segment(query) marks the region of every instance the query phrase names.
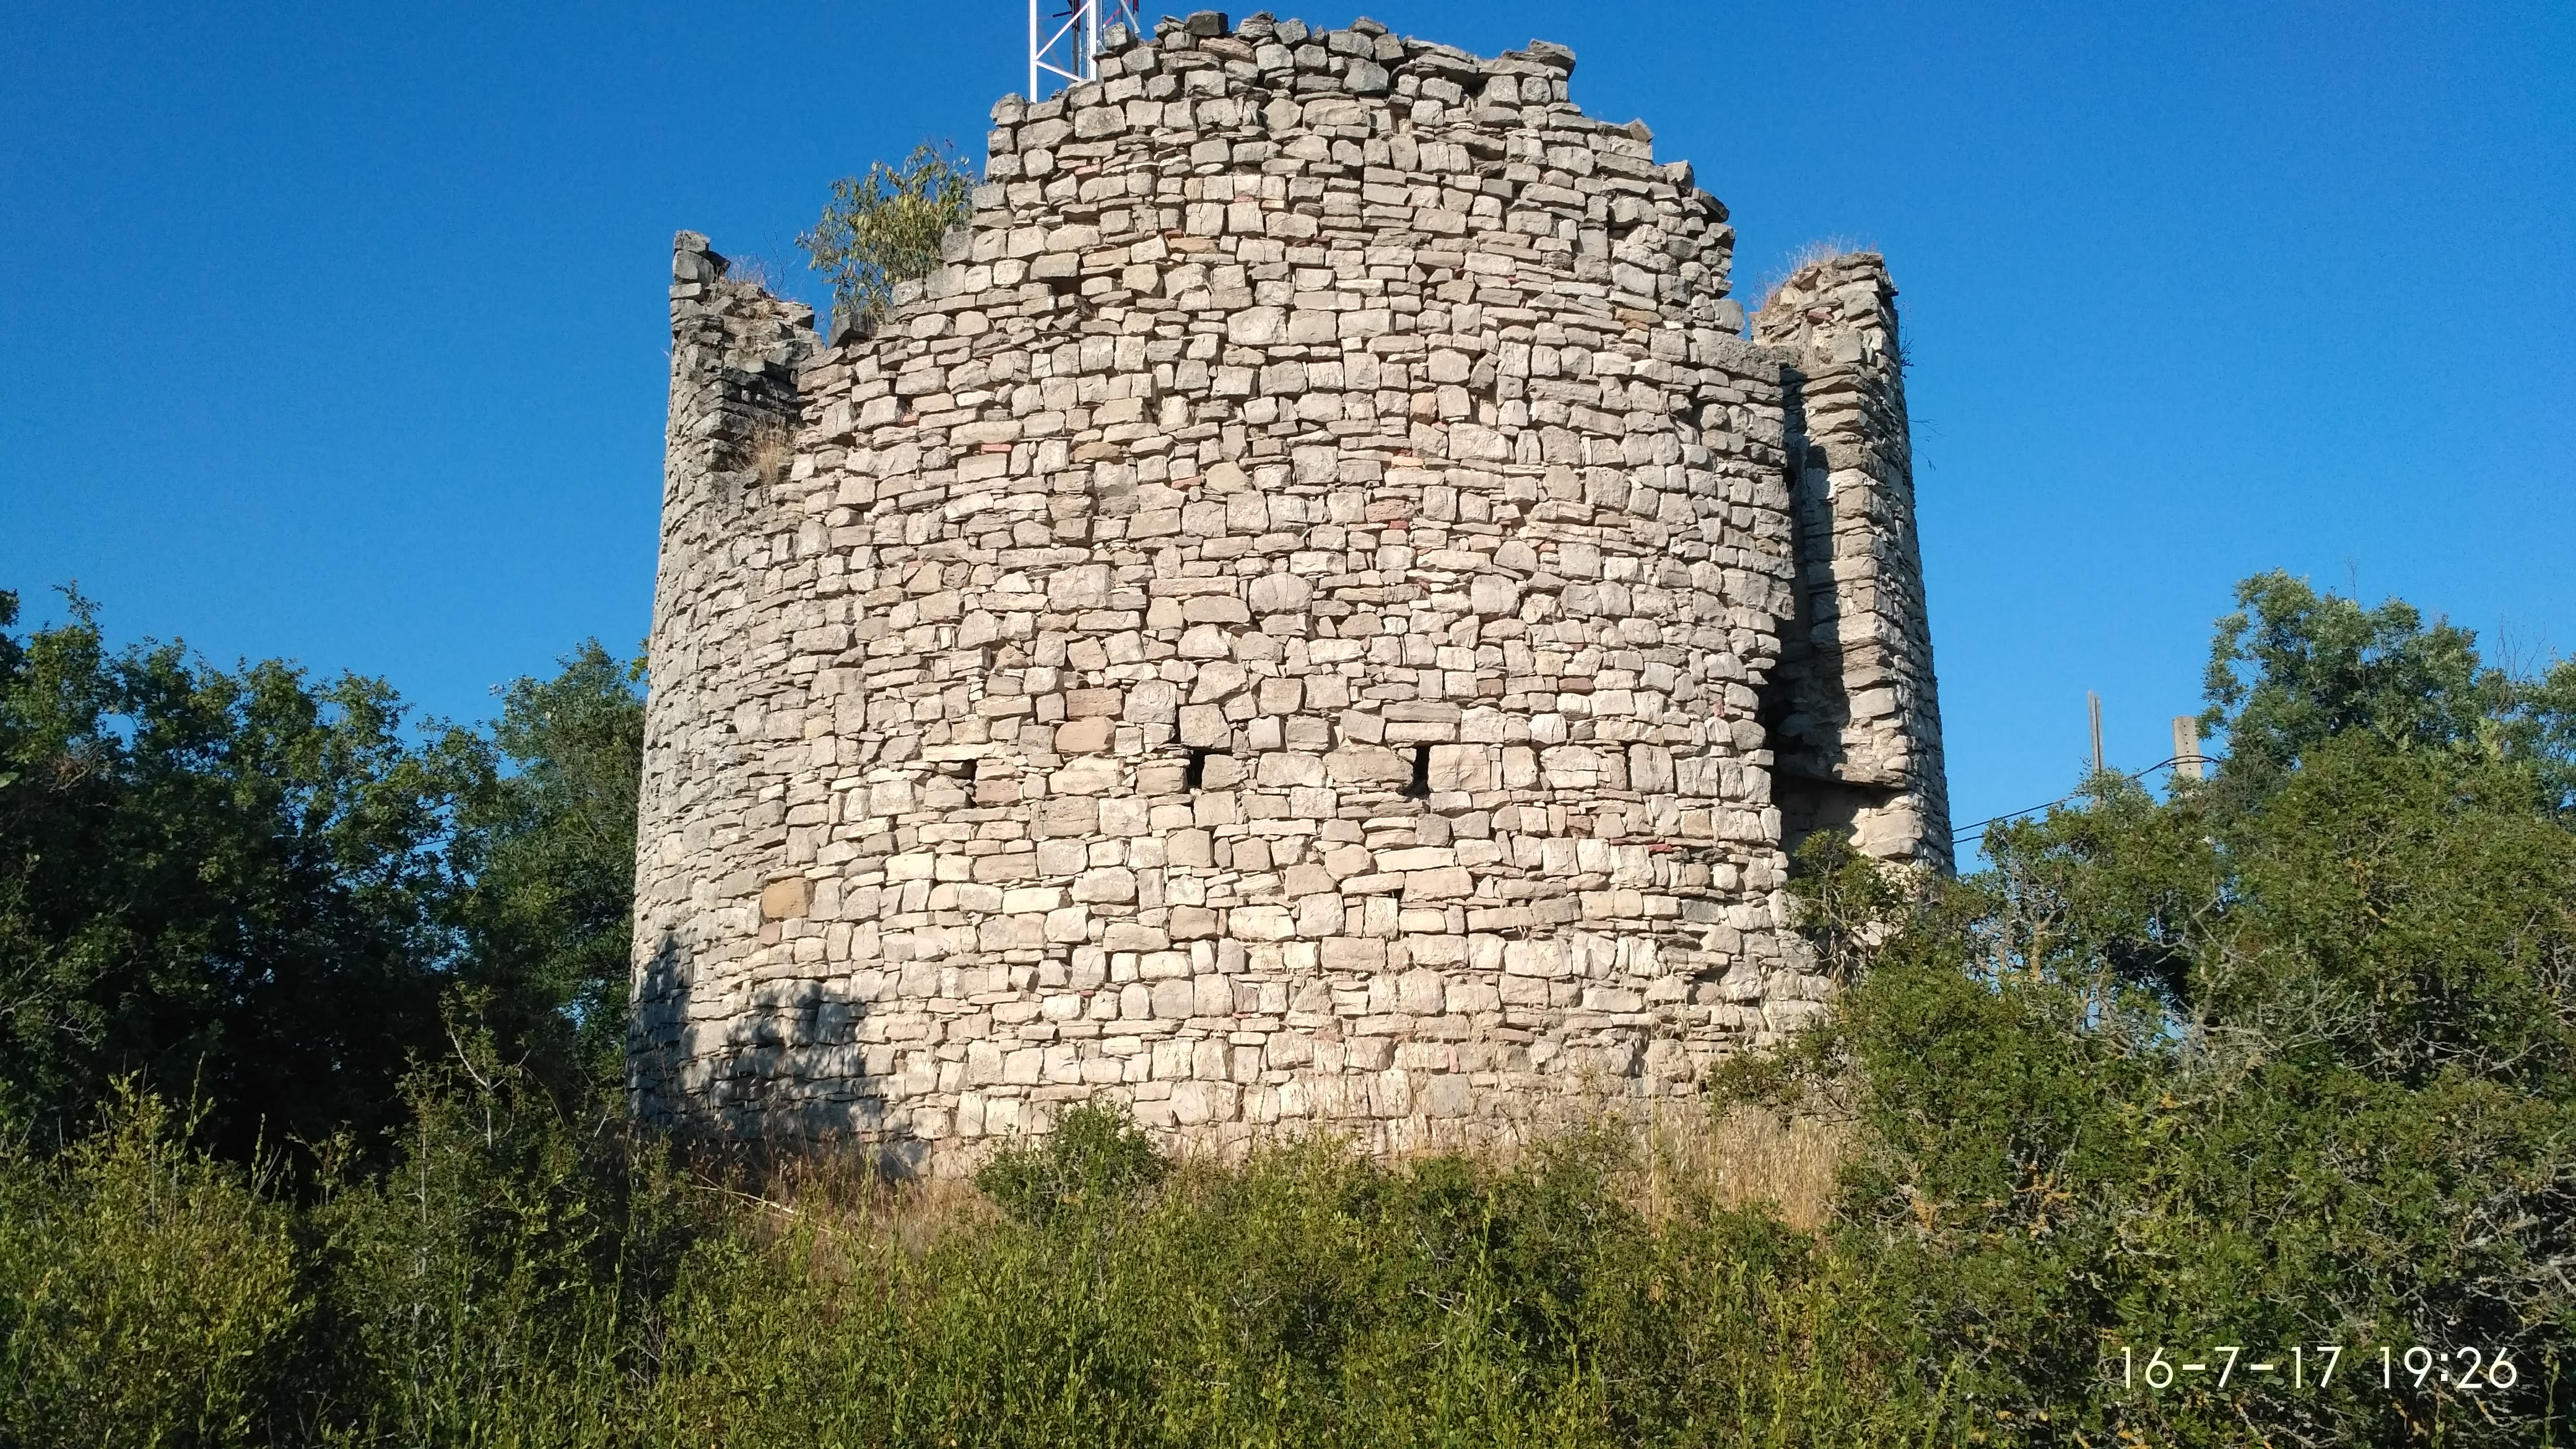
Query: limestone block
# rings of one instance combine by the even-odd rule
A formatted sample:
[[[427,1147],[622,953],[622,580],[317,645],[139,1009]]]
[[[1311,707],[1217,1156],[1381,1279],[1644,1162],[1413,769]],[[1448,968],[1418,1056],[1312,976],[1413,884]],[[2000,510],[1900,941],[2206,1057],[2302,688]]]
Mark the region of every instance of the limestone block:
[[[1205,704],[1221,701],[1241,690],[1249,680],[1248,672],[1242,665],[1229,660],[1217,660],[1197,666],[1188,701],[1193,704]]]
[[[1453,899],[1473,894],[1474,886],[1471,874],[1463,867],[1452,866],[1441,868],[1406,872],[1403,876],[1403,895],[1408,901]]]
[[[1216,705],[1188,705],[1179,709],[1179,735],[1182,745],[1200,747],[1222,747],[1230,742],[1232,734],[1221,707]]]
[[[1438,1073],[1424,1078],[1416,1095],[1416,1100],[1424,1114],[1433,1118],[1450,1119],[1462,1118],[1472,1114],[1474,1096],[1470,1079],[1461,1073]]]
[[[1288,939],[1295,934],[1294,918],[1288,908],[1275,905],[1243,905],[1232,908],[1227,914],[1227,933],[1236,940],[1268,942]]]
[[[1170,941],[1169,933],[1159,928],[1129,921],[1112,921],[1106,927],[1100,944],[1109,951],[1160,951],[1168,948]]]
[[[1199,595],[1183,600],[1182,612],[1184,621],[1193,624],[1240,624],[1250,622],[1250,612],[1243,600],[1229,595]]]
[[[1073,755],[1099,752],[1107,749],[1113,737],[1114,722],[1107,717],[1094,716],[1069,721],[1055,729],[1054,747],[1059,754]]]
[[[802,876],[792,876],[773,881],[763,888],[760,895],[760,914],[765,921],[780,921],[803,916],[811,907],[813,896],[811,880]]]
[[[1482,791],[1493,787],[1489,750],[1481,745],[1435,745],[1430,748],[1426,781],[1433,792],[1466,791]]]
[[[1148,679],[1133,686],[1128,690],[1121,717],[1133,724],[1170,724],[1176,719],[1179,706],[1179,690],[1172,683],[1159,679]]]
[[[1489,618],[1508,616],[1516,612],[1520,606],[1521,586],[1509,578],[1489,574],[1476,576],[1471,582],[1471,607],[1478,615]]]
[[[1283,340],[1285,326],[1285,315],[1281,308],[1270,306],[1257,306],[1240,309],[1226,319],[1225,330],[1226,341],[1237,346],[1266,346]]]
[[[1260,756],[1255,771],[1255,779],[1258,784],[1271,788],[1320,787],[1326,783],[1325,762],[1321,757],[1299,751],[1269,751]]]
[[[1210,973],[1192,978],[1190,984],[1193,995],[1192,1013],[1198,1016],[1228,1016],[1234,1012],[1233,986],[1230,979],[1222,975]]]
[[[1121,783],[1121,768],[1114,758],[1091,755],[1077,759],[1048,777],[1049,790],[1056,797],[1101,795],[1118,788]],[[1096,734],[1105,721],[1081,721]]]
[[[1418,968],[1403,974],[1398,980],[1398,1003],[1401,1010],[1408,1014],[1420,1017],[1437,1016],[1445,1009],[1446,985],[1442,974],[1435,970]]]
[[[1102,867],[1085,871],[1075,878],[1071,892],[1073,901],[1091,903],[1133,903],[1137,897],[1137,878],[1135,872],[1124,867]]]
[[[1345,923],[1346,905],[1338,894],[1328,892],[1297,896],[1294,909],[1294,929],[1297,936],[1312,939],[1329,935],[1340,930]]]
[[[1395,750],[1369,745],[1346,745],[1330,752],[1325,758],[1328,779],[1335,786],[1400,785],[1410,780],[1412,771],[1410,760]]]
[[[1382,940],[1359,937],[1341,936],[1325,938],[1319,942],[1321,966],[1328,971],[1361,971],[1373,973],[1384,969],[1386,961],[1386,943]]]
[[[1110,573],[1107,564],[1083,564],[1060,569],[1048,578],[1046,595],[1049,608],[1061,610],[1103,607],[1109,599]]]
[[[1640,743],[1630,746],[1628,752],[1628,774],[1630,787],[1640,791],[1671,791],[1675,786],[1674,763],[1670,752],[1662,747]]]
[[[1257,576],[1251,583],[1248,594],[1251,611],[1260,614],[1291,613],[1304,610],[1310,603],[1313,591],[1310,581],[1293,574],[1278,571]]]
[[[1075,837],[1092,835],[1099,830],[1100,801],[1083,795],[1050,797],[1039,808],[1037,814],[1037,834],[1050,837]],[[889,879],[894,878],[890,863]]]

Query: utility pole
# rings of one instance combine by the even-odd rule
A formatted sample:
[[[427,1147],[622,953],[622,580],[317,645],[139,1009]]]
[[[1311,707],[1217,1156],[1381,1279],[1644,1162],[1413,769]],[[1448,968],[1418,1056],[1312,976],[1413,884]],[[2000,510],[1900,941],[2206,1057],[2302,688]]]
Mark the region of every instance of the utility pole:
[[[2175,759],[2174,772],[2179,777],[2197,780],[2204,778],[2205,758],[2199,752],[2199,722],[2197,716],[2175,716],[2172,722],[2173,746]]]
[[[2102,730],[2101,700],[2098,692],[2088,691],[2088,701],[2092,754],[2092,769],[2097,775],[2105,769],[2105,763]]]
[[[1096,60],[1109,25],[1124,25],[1134,34],[1142,31],[1138,0],[1029,0],[1029,101],[1044,99],[1044,86],[1052,79],[1059,87],[1098,79]],[[1043,12],[1059,4],[1062,8],[1050,16]]]

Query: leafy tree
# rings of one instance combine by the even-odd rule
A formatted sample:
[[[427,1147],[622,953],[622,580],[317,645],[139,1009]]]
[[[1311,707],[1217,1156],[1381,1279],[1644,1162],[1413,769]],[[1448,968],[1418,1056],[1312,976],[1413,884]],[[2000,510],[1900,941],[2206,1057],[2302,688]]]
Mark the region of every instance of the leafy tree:
[[[2202,723],[2226,733],[2230,783],[2240,791],[2267,789],[2320,743],[2359,731],[2398,751],[2433,749],[2530,764],[2563,807],[2576,799],[2576,661],[2562,661],[2543,676],[2524,679],[2481,659],[2473,634],[2438,619],[2428,627],[2417,610],[2399,599],[2368,608],[2276,571],[2245,580],[2237,589],[2238,610],[2220,621],[2206,679],[2210,705]]]
[[[108,1102],[119,1079],[202,1106],[201,1130],[228,1156],[347,1133],[374,1144],[405,1117],[397,1087],[414,1060],[451,1054],[443,1001],[485,1026],[518,1063],[558,1091],[586,1090],[610,1074],[622,1040],[641,706],[629,669],[592,642],[567,659],[558,677],[512,684],[494,726],[417,736],[389,685],[348,675],[325,684],[278,660],[221,671],[170,643],[107,648],[92,604],[74,595],[67,624],[17,635],[17,596],[0,593],[0,1059],[0,1109],[59,1141]]]
[[[73,595],[69,623],[22,638],[0,632],[0,1032],[0,1089],[10,1109],[56,1136],[101,1105],[120,1076],[205,1105],[205,1129],[229,1150],[386,1125],[408,1054],[436,1040],[438,983],[453,942],[437,917],[455,882],[441,850],[450,798],[438,766],[405,743],[400,702],[383,682],[348,676],[320,685],[274,660],[229,673],[190,659],[177,644],[106,649],[91,604]],[[17,596],[0,593],[0,631],[17,620]]]
[[[618,661],[594,639],[563,660],[552,680],[519,679],[504,692],[502,715],[488,733],[454,731],[446,747],[467,764],[449,863],[468,885],[456,898],[454,917],[464,937],[465,972],[485,1001],[484,1018],[506,1050],[559,1090],[616,1079],[624,1046],[643,708],[635,687],[641,667]]]
[[[833,183],[833,194],[814,230],[797,237],[813,268],[831,279],[837,302],[846,311],[871,320],[884,315],[897,282],[923,277],[938,266],[941,237],[967,215],[974,179],[972,168],[947,146],[926,144],[916,147],[900,166],[874,161],[863,176],[846,177]]]
[[[2567,1349],[2576,1335],[2576,910],[2576,836],[2564,824],[2563,672],[2520,681],[2482,663],[2470,636],[2395,604],[2368,611],[2275,575],[2245,585],[2248,612],[2222,622],[2212,677],[2213,716],[2235,747],[2214,781],[2160,802],[2127,782],[2098,778],[2084,804],[1988,832],[1989,869],[1919,903],[1897,898],[1830,839],[1811,844],[1800,869],[1821,951],[1875,940],[1870,969],[1821,1030],[1768,1069],[1846,1104],[1862,1127],[1840,1204],[1845,1250],[1876,1264],[1888,1321],[1911,1323],[1920,1371],[1955,1383],[1999,1437],[2043,1440],[2112,1429],[2160,1442],[2532,1442],[2567,1429]],[[2231,1342],[2254,1354],[2338,1342],[2369,1365],[2328,1390],[2293,1391],[2283,1375],[2183,1378],[2162,1394],[2120,1389],[2121,1349],[2179,1357]],[[2380,1389],[2376,1348],[2509,1349],[2520,1375],[2511,1389]]]

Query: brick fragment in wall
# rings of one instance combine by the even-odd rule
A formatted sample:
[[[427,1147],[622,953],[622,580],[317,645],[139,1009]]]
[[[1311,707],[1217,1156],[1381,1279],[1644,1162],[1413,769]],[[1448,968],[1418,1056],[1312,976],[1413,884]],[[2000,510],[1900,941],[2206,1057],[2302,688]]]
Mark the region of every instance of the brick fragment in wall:
[[[1592,120],[1567,99],[1573,54],[1547,44],[1489,59],[1384,32],[1200,15],[1112,43],[1096,83],[997,104],[971,216],[882,320],[816,337],[811,313],[736,280],[702,236],[675,243],[671,404],[639,848],[631,1091],[644,1117],[679,1130],[861,1139],[908,1169],[951,1171],[1088,1095],[1114,1098],[1168,1138],[1229,1149],[1264,1131],[1331,1126],[1385,1152],[1466,1143],[1612,1105],[1687,1095],[1709,1061],[1788,1031],[1827,991],[1778,917],[1787,845],[1837,826],[1886,859],[1946,867],[1947,826],[1891,283],[1873,255],[1804,267],[1751,322],[1729,293],[1728,213],[1636,126]]]

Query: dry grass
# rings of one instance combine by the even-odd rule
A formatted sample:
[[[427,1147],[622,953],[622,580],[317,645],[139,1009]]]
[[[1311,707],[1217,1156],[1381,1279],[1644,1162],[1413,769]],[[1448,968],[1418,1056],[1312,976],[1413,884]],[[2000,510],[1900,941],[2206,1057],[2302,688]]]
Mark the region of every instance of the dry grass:
[[[1758,310],[1769,309],[1786,283],[1811,266],[1867,248],[1859,241],[1848,236],[1836,235],[1809,240],[1790,251],[1782,261],[1765,273],[1757,291],[1761,299]]]
[[[1697,1202],[1732,1208],[1768,1202],[1790,1226],[1812,1233],[1829,1218],[1836,1176],[1849,1136],[1849,1125],[1740,1105],[1717,1114],[1696,1106],[1656,1117],[1648,1126],[1636,1182],[1637,1205],[1652,1216],[1676,1213]]]
[[[764,1233],[779,1234],[801,1226],[849,1244],[921,1254],[951,1235],[988,1228],[1000,1215],[992,1202],[965,1179],[938,1177],[906,1177],[887,1172],[875,1154],[855,1147],[783,1152],[757,1163],[699,1172],[700,1184],[756,1210],[756,1219]]]
[[[1803,1232],[1819,1231],[1829,1218],[1836,1177],[1849,1136],[1849,1124],[1743,1105],[1717,1112],[1692,1102],[1672,1104],[1643,1119],[1605,1111],[1592,1121],[1593,1130],[1636,1131],[1640,1149],[1623,1178],[1623,1196],[1650,1219],[1661,1220],[1714,1206],[1729,1209],[1768,1203],[1787,1224]],[[953,1235],[988,1229],[1001,1214],[968,1178],[891,1176],[865,1151],[826,1151],[779,1156],[739,1185],[714,1188],[758,1207],[763,1221],[776,1232],[801,1224],[857,1245],[921,1254]],[[1543,1143],[1494,1144],[1459,1153],[1492,1166],[1509,1168]],[[1233,1165],[1212,1154],[1184,1154],[1185,1167],[1221,1172]],[[1292,1147],[1299,1135],[1284,1134],[1272,1145]]]
[[[781,288],[789,274],[782,264],[762,254],[748,254],[729,258],[724,281],[751,284],[774,296],[781,295]]]
[[[764,419],[755,425],[747,445],[748,462],[764,486],[775,486],[786,478],[795,458],[794,428],[785,419]]]

